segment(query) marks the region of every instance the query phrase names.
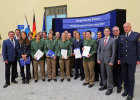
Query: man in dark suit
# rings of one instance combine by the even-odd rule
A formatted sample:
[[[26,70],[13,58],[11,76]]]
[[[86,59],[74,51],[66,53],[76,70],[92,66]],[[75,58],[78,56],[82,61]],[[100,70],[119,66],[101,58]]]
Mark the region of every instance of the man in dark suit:
[[[96,60],[94,69],[95,73],[95,81],[99,81],[99,75],[100,77],[100,84],[98,85],[102,86],[101,72],[100,69],[100,64],[97,63],[97,52],[96,54]],[[100,40],[102,37],[102,33],[103,32],[99,31],[97,33],[96,45],[97,43],[97,50],[98,48],[98,47]]]
[[[112,94],[113,90],[113,66],[116,54],[116,46],[115,39],[114,39],[111,37],[110,36],[111,31],[110,27],[105,27],[104,29],[104,33],[105,37],[100,40],[97,53],[97,62],[100,64],[101,68],[101,72],[102,80],[103,84],[101,88],[99,88],[99,91],[103,91],[103,90],[107,89],[107,83],[108,85],[108,89],[106,93],[106,95],[108,95]]]
[[[116,56],[113,68],[113,76],[114,86],[117,86],[117,93],[120,93],[122,88],[121,85],[122,87],[122,73],[121,66],[122,65],[118,64],[118,56],[117,56],[119,44],[120,35],[119,37],[120,32],[119,27],[116,26],[112,28],[113,34],[113,38],[116,39]]]
[[[15,39],[14,40],[15,33],[12,31],[11,31],[8,33],[9,39],[3,41],[3,45],[2,50],[3,57],[5,64],[5,76],[6,82],[4,86],[2,87],[5,88],[9,85],[10,85],[10,68],[12,65],[12,71],[11,82],[15,84],[19,83],[15,80],[16,76],[16,70],[15,69],[17,60],[16,59],[16,48],[15,48],[17,44],[18,41]]]
[[[20,29],[15,29],[15,35],[14,40],[15,38],[18,42],[20,38]],[[17,62],[16,60],[16,65],[15,69],[16,73],[16,79],[18,76],[17,66]],[[21,71],[20,72],[21,74]]]
[[[124,83],[124,94],[123,92],[122,96],[127,96],[126,100],[132,100],[134,95],[134,89],[135,81],[135,77],[136,65],[139,64],[140,64],[140,35],[137,33],[132,31],[131,28],[131,24],[129,23],[125,23],[123,26],[125,34],[124,34],[121,36],[120,37],[119,47],[118,56],[118,64],[121,64],[122,68],[123,79]]]

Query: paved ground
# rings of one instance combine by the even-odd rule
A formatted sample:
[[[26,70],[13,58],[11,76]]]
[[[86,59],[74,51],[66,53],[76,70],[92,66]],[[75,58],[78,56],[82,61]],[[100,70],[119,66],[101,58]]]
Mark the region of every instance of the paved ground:
[[[34,83],[34,82],[33,78],[30,83],[30,84],[26,85],[28,84],[23,85],[21,80],[20,78],[22,77],[17,78],[17,80],[19,83],[17,85],[13,84],[11,84],[8,88],[4,89],[3,86],[5,81],[4,76],[4,71],[5,67],[3,61],[2,63],[2,58],[0,55],[0,100],[126,100],[126,98],[122,97],[121,94],[117,94],[116,92],[116,88],[114,88],[113,93],[112,95],[108,96],[105,95],[106,90],[102,92],[98,91],[99,85],[98,83],[95,83],[95,85],[93,88],[89,88],[86,86],[82,86],[82,81],[79,80],[81,79],[75,80],[72,78],[71,77],[71,82],[67,82],[66,80],[62,83],[61,84],[60,79],[59,77],[57,82],[51,81],[50,83],[46,81],[44,82],[43,83],[40,79],[38,82],[39,83]],[[134,100],[140,100],[140,66],[137,66],[136,78],[135,95],[135,96]],[[19,68],[18,69],[19,71]]]

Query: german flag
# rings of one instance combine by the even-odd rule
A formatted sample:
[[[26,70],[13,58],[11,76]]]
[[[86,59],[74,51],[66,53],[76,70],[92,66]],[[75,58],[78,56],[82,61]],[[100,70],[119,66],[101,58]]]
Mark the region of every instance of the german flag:
[[[35,14],[34,12],[33,19],[33,26],[32,30],[33,34],[33,38],[35,38],[36,32],[36,27],[35,18]]]

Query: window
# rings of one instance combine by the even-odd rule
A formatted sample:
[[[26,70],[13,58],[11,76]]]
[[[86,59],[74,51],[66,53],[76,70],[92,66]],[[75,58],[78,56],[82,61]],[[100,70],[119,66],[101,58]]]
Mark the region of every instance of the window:
[[[55,18],[66,18],[67,16],[67,6],[65,5],[63,6],[49,7],[45,8],[46,22],[46,29],[48,34],[49,32],[49,30],[52,29],[52,19]]]

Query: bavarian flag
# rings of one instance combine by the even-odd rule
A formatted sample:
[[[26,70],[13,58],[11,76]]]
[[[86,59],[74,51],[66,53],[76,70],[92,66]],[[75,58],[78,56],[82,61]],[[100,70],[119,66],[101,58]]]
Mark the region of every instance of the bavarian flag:
[[[35,14],[34,12],[33,19],[33,26],[32,30],[33,34],[33,38],[35,38],[36,32],[36,27],[35,18]]]
[[[25,17],[24,28],[24,30],[28,36],[29,31],[30,31],[27,19],[26,15]]]

